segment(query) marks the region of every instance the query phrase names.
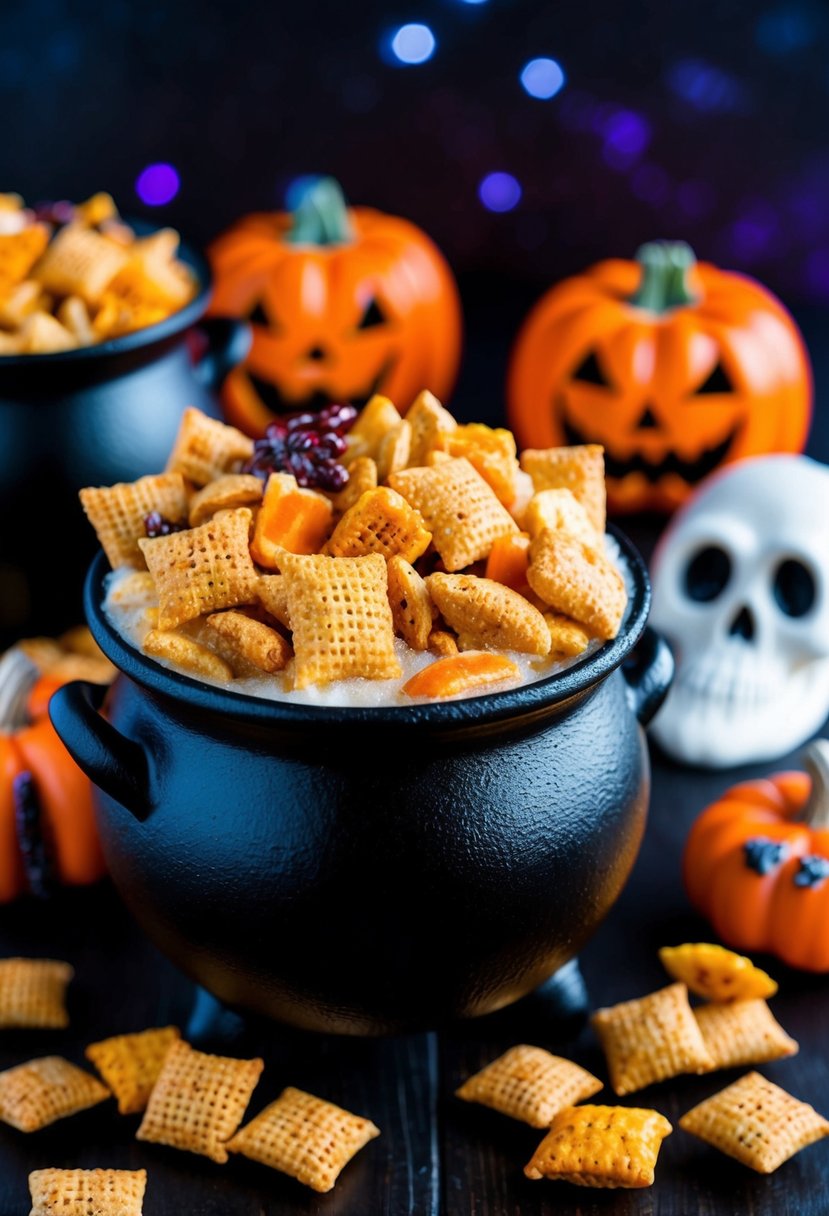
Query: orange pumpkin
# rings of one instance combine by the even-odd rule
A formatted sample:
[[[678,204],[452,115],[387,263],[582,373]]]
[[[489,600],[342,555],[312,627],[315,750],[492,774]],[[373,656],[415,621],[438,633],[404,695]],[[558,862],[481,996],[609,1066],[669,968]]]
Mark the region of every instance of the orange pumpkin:
[[[348,208],[334,179],[317,179],[306,189],[293,213],[263,213],[244,217],[208,250],[216,284],[210,312],[250,320],[254,337],[248,358],[225,381],[222,398],[227,421],[257,438],[275,416],[296,411],[316,411],[333,402],[350,402],[361,408],[376,392],[391,398],[403,412],[424,387],[442,399],[450,393],[457,374],[461,339],[461,314],[457,288],[445,260],[430,239],[409,221],[366,208]]]
[[[821,740],[811,744],[804,759],[810,772],[788,772],[733,787],[696,819],[687,841],[683,860],[686,889],[695,908],[708,918],[723,942],[739,950],[771,952],[793,967],[816,972],[829,972],[829,741]]]
[[[511,359],[507,390],[510,422],[522,448],[597,443],[605,447],[609,507],[614,511],[671,510],[683,503],[701,479],[720,466],[754,454],[801,451],[808,431],[812,394],[810,363],[800,333],[781,303],[755,280],[696,261],[688,245],[667,242],[644,245],[634,261],[608,260],[548,291],[530,314],[518,336]]]
[[[20,650],[8,651],[0,664],[2,705],[0,716],[0,903],[8,902],[27,892],[45,895],[55,882],[72,885],[93,883],[104,874],[104,861],[95,825],[90,783],[65,750],[47,716],[48,699],[63,680],[39,672]]]

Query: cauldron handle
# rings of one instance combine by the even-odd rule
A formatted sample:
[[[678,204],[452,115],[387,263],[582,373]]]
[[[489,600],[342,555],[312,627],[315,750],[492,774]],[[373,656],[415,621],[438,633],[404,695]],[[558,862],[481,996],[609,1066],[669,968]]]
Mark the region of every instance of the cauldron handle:
[[[233,318],[213,317],[200,321],[198,328],[207,340],[207,347],[195,363],[194,373],[199,381],[209,390],[218,390],[229,373],[246,358],[251,346],[252,331],[248,321]]]
[[[671,650],[664,638],[655,630],[648,625],[636,646],[623,665],[622,673],[627,684],[627,696],[632,709],[641,725],[646,727],[662,704],[673,680],[675,664]]]
[[[109,687],[85,681],[75,681],[62,686],[52,695],[49,704],[49,716],[57,733],[70,755],[90,780],[139,819],[145,819],[152,809],[154,801],[150,768],[147,752],[140,744],[124,737],[99,711]]]

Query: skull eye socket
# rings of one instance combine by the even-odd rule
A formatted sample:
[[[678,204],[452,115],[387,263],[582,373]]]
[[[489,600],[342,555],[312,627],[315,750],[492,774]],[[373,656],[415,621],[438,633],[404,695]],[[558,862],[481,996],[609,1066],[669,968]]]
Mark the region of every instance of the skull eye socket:
[[[599,386],[608,387],[609,383],[599,363],[595,352],[590,350],[582,361],[571,374],[571,380]]]
[[[696,602],[706,603],[714,600],[723,592],[729,581],[731,574],[731,561],[727,553],[719,546],[709,545],[697,550],[690,560],[685,572],[685,590],[690,599]]]
[[[372,298],[365,308],[357,328],[361,330],[377,327],[386,323],[387,318],[376,300]]]
[[[811,572],[801,561],[794,559],[786,559],[779,564],[776,570],[773,583],[774,598],[778,606],[785,615],[797,618],[805,615],[812,609],[816,596],[816,587],[814,578]]]

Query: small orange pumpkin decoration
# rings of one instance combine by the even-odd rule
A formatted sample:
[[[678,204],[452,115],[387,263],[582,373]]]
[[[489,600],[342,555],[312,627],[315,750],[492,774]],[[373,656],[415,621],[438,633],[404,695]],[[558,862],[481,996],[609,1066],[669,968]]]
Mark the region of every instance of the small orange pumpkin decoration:
[[[347,208],[340,187],[332,178],[320,178],[308,185],[293,213],[261,213],[244,217],[212,245],[209,256],[216,282],[210,313],[250,320],[254,337],[248,358],[228,376],[221,393],[226,420],[256,438],[277,415],[301,411],[316,411],[334,402],[363,406],[376,392],[390,397],[403,412],[424,387],[443,400],[451,391],[457,374],[461,340],[461,314],[458,292],[449,267],[433,242],[414,223],[367,208]]]
[[[522,448],[596,443],[605,447],[609,507],[616,512],[676,509],[703,478],[722,465],[756,454],[802,451],[808,430],[812,396],[811,368],[801,334],[782,304],[755,280],[697,261],[685,243],[654,242],[641,247],[634,261],[607,260],[551,289],[536,305],[519,333],[512,355],[507,388],[510,422]]]
[[[90,782],[70,757],[48,719],[48,700],[65,679],[41,673],[20,649],[11,649],[0,662],[0,903],[8,902],[27,892],[42,896],[50,893],[55,884],[82,885],[96,881],[104,874],[104,861],[95,825]]]
[[[723,942],[739,950],[771,952],[793,967],[816,972],[829,972],[829,740],[812,742],[804,755],[808,772],[787,772],[732,787],[722,798],[702,812],[693,825],[685,847],[683,867],[686,889],[694,907],[708,918]]]

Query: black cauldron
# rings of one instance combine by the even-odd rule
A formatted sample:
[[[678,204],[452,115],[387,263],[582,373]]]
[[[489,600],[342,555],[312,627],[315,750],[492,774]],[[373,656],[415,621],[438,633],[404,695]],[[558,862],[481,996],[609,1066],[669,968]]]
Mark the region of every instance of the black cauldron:
[[[187,334],[203,316],[212,293],[207,263],[183,246],[178,255],[197,274],[199,292],[187,306],[154,326],[94,346],[50,354],[0,356],[0,649],[23,632],[55,632],[78,621],[81,610],[82,572],[98,546],[80,507],[76,491],[85,485],[107,485],[164,469],[183,410],[190,404],[216,416],[215,391],[229,371],[245,357],[250,343],[249,327],[242,321],[214,319],[201,322],[207,347],[194,365]],[[145,234],[153,229],[145,225],[135,225]]]
[[[497,1009],[528,993],[573,957],[608,912],[630,873],[644,831],[649,788],[647,752],[641,725],[656,711],[671,681],[672,662],[665,643],[645,627],[650,596],[645,565],[628,540],[619,536],[635,585],[621,636],[564,672],[518,689],[460,701],[380,709],[313,707],[239,696],[166,670],[122,641],[101,612],[104,560],[100,554],[89,571],[85,594],[87,618],[96,639],[122,673],[100,707],[104,690],[84,682],[66,685],[51,699],[51,719],[73,757],[98,786],[98,823],[112,879],[148,935],[189,975],[229,1006],[319,1031],[375,1033],[428,1026]]]

